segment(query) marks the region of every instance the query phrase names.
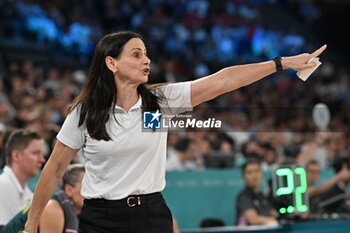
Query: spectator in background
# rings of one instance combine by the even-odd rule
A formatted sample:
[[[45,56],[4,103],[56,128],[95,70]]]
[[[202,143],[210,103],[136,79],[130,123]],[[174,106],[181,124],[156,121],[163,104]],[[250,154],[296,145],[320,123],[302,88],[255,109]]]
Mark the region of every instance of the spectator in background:
[[[339,158],[346,157],[348,152],[346,146],[347,145],[346,140],[347,142],[346,134],[343,132],[322,132],[315,135],[314,139],[304,145],[299,155],[298,156],[297,160],[299,164],[303,165],[307,164],[310,160],[316,160],[319,164],[321,169],[328,167],[331,167],[332,163]]]
[[[320,167],[319,163],[315,160],[312,160],[308,162],[305,168],[307,173],[307,179],[308,187],[310,188],[316,185],[320,177]]]
[[[36,105],[35,97],[32,95],[27,93],[17,96],[17,95],[12,98],[14,103],[16,103],[17,114],[12,123],[14,127],[18,128],[22,128],[24,127],[32,120],[33,116],[33,112]],[[20,82],[19,84],[15,84],[17,85],[21,85]]]
[[[301,148],[300,152],[297,157],[297,163],[303,166],[305,166],[308,162],[312,160],[316,160],[318,163],[321,169],[325,168],[328,166],[328,162],[330,155],[329,151],[326,146],[328,144],[331,137],[333,133],[326,133],[322,132],[315,135],[314,139],[309,142],[305,143]]]
[[[175,144],[174,148],[176,152],[167,159],[166,168],[167,171],[182,170],[191,170],[199,168],[201,165],[199,159],[196,155],[196,151],[195,142],[191,139],[187,137],[183,137],[185,138],[182,138]]]
[[[309,202],[310,210],[311,213],[319,213],[320,211],[319,207],[318,206],[321,200],[321,195],[327,192],[328,191],[339,182],[349,179],[350,175],[350,171],[348,167],[344,166],[335,175],[325,182],[323,183],[319,186],[317,186],[317,182],[319,181],[320,175],[320,167],[319,163],[315,160],[310,160],[306,166],[307,175],[308,189]]]
[[[317,187],[317,182],[319,181],[320,175],[320,167],[319,163],[315,160],[312,160],[307,163],[306,167],[307,177],[307,182],[309,201],[310,211],[311,213],[315,213],[319,212],[318,207],[318,205],[320,201],[320,194],[324,193],[326,191],[330,188],[337,182],[340,177],[339,175],[334,176],[333,178],[321,185],[321,186]]]
[[[178,133],[170,132],[168,133],[167,144],[168,142],[167,151],[167,159],[171,157],[176,155],[176,151],[175,146],[176,144],[179,140],[181,138],[179,134]]]
[[[245,160],[253,159],[261,162],[262,160],[263,153],[262,149],[259,144],[258,141],[254,140],[249,140],[242,144],[241,148],[241,152]]]
[[[322,212],[333,213],[345,213],[350,214],[350,206],[346,204],[348,199],[347,189],[350,182],[350,160],[349,155],[345,157],[339,157],[334,161],[333,166],[334,170],[337,174],[332,186],[326,191],[320,195],[320,201],[319,206]]]
[[[299,155],[300,158],[301,149],[305,141],[304,134],[303,134],[299,132],[293,132],[291,135],[290,141],[284,144],[283,148],[283,152],[285,156],[284,161],[282,162],[289,163],[296,163]]]
[[[82,181],[85,171],[83,164],[71,164],[67,169],[62,179],[62,187],[56,191],[49,201],[44,209],[43,214],[40,220],[40,231],[47,233],[78,232],[78,215],[80,214],[83,204],[83,198],[80,193]],[[23,231],[29,209],[27,206],[26,208],[15,216],[3,229],[2,233],[15,233]]]
[[[262,169],[265,171],[270,171],[272,170],[272,166],[279,163],[279,157],[278,153],[275,148],[271,143],[265,142],[266,143],[261,143],[260,146],[262,149],[263,154]]]
[[[3,172],[0,176],[0,226],[4,225],[22,209],[26,206],[30,204],[33,194],[27,184],[28,180],[37,175],[42,165],[45,161],[44,156],[44,149],[42,137],[38,133],[22,130],[15,130],[9,137],[6,143],[5,151],[6,153],[6,165]]]
[[[276,219],[277,213],[272,207],[268,200],[260,190],[260,186],[262,182],[262,171],[260,163],[256,160],[250,159],[242,166],[242,172],[245,184],[245,188],[241,191],[237,197],[236,202],[236,223],[238,226],[253,225],[278,224]]]
[[[0,169],[2,169],[5,165],[5,140],[6,130],[7,132],[6,126],[2,123],[0,121]]]
[[[5,126],[9,124],[11,120],[11,110],[13,110],[13,108],[10,103],[6,100],[1,100],[0,98],[0,122],[4,124]],[[1,94],[2,94],[1,90],[0,93]]]
[[[346,132],[333,132],[329,134],[329,137],[328,144],[326,145],[329,156],[327,161],[330,165],[334,163],[338,158],[342,158],[348,156],[349,152],[347,145],[348,136],[347,136]]]
[[[221,168],[233,168],[235,160],[234,141],[231,137],[224,133],[214,132],[213,131],[209,137],[207,138],[211,141],[208,141],[208,142],[210,146],[210,151],[207,151],[207,153],[203,155],[203,161],[206,168],[212,168],[216,169]]]
[[[55,124],[51,122],[52,114],[52,110],[44,105],[38,105],[33,108],[31,115],[32,116],[30,121],[26,122],[25,129],[35,132],[37,132],[44,140],[46,148],[50,151],[52,151],[55,139],[55,136],[59,130],[60,127]],[[44,154],[47,155],[47,153]]]
[[[218,151],[223,153],[232,154],[234,153],[235,143],[234,139],[224,133],[218,133],[214,134],[215,138],[211,142],[211,147],[214,151]]]

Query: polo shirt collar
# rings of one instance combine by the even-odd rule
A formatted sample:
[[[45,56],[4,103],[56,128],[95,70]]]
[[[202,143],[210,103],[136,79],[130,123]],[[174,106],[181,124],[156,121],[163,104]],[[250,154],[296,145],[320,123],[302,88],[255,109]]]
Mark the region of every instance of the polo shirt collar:
[[[27,183],[24,188],[24,189],[22,187],[19,181],[13,171],[12,168],[6,165],[4,168],[4,175],[7,175],[9,178],[15,185],[18,191],[22,194],[25,192],[25,189],[27,189]]]
[[[137,110],[137,109],[141,108],[142,104],[142,99],[140,95],[139,96],[138,101],[130,108],[129,112],[133,110]],[[115,105],[115,110],[122,111],[122,112],[126,112],[125,110],[117,105]]]

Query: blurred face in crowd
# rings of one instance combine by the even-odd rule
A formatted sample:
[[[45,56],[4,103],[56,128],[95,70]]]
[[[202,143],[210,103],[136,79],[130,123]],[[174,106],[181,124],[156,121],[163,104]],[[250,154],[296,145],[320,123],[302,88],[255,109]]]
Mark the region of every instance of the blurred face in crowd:
[[[20,171],[29,178],[36,176],[38,174],[39,170],[45,161],[44,156],[44,145],[43,140],[38,140],[36,139],[31,141],[25,149],[21,151],[17,150],[12,151],[14,155],[13,158],[13,162],[15,162],[18,166]]]
[[[222,143],[220,147],[220,151],[226,153],[230,153],[228,154],[232,153],[232,147],[230,143],[226,141],[222,142]]]
[[[320,166],[317,164],[311,163],[313,164],[309,164],[307,168],[307,180],[309,185],[315,185],[318,180],[319,180],[320,174]]]
[[[247,186],[255,190],[259,190],[259,187],[261,183],[262,179],[262,173],[260,165],[256,163],[251,163],[247,165],[244,172],[244,179]]]
[[[191,141],[188,148],[185,153],[186,159],[190,160],[194,160],[196,159],[196,155],[197,149],[196,145],[194,141]]]
[[[0,100],[0,122],[2,122],[4,124],[8,124],[10,119],[10,107],[8,103],[5,102],[1,102]]]
[[[81,195],[81,190],[82,182],[85,172],[80,172],[79,175],[77,182],[73,185],[67,184],[65,185],[64,190],[69,198],[70,198],[74,206],[75,210],[77,214],[80,214],[81,210],[83,205],[84,199]]]
[[[174,146],[179,139],[180,137],[180,135],[175,133],[169,133],[168,136],[168,144],[167,142],[168,147],[170,147]]]
[[[276,151],[272,149],[266,149],[264,155],[264,161],[268,163],[269,164],[273,164],[277,163],[278,156]]]
[[[139,84],[148,82],[148,77],[150,73],[150,60],[147,56],[147,51],[144,43],[141,39],[137,38],[131,38],[124,46],[122,52],[117,59],[116,68],[115,74],[117,78],[128,83],[133,84]]]
[[[264,153],[262,149],[256,141],[248,141],[246,148],[245,156],[254,156],[252,157],[256,156],[259,157],[263,156],[263,152]]]
[[[197,139],[195,140],[196,144],[196,147],[199,151],[201,155],[206,155],[211,151],[211,147],[209,141],[205,139]]]

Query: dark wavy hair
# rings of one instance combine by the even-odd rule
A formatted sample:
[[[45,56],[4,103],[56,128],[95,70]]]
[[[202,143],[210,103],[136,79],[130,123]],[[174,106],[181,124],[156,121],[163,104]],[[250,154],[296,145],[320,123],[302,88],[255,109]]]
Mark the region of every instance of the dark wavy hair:
[[[107,141],[112,140],[106,130],[105,124],[110,119],[110,110],[114,113],[114,107],[116,104],[117,89],[115,84],[113,71],[109,70],[105,63],[105,59],[108,55],[114,58],[118,58],[122,52],[125,44],[132,38],[138,38],[144,41],[140,34],[130,31],[120,31],[122,32],[112,33],[105,36],[97,43],[89,70],[87,83],[82,91],[73,102],[69,109],[69,113],[76,107],[80,108],[79,127],[85,123],[88,132],[91,138],[98,140],[105,140]],[[140,84],[137,88],[137,90],[142,99],[142,110],[153,111],[160,109],[159,102],[161,101],[161,97],[157,96],[151,92],[152,87],[146,86],[146,84]]]

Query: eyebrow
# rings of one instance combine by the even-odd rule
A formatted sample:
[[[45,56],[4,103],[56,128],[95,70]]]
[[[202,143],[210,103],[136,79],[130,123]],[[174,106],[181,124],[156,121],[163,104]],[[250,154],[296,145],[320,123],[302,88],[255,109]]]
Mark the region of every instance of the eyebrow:
[[[132,48],[131,51],[134,50],[138,50],[142,52],[142,49],[140,48]],[[147,52],[147,49],[144,50]]]

